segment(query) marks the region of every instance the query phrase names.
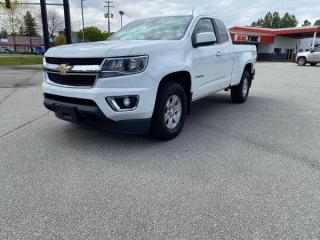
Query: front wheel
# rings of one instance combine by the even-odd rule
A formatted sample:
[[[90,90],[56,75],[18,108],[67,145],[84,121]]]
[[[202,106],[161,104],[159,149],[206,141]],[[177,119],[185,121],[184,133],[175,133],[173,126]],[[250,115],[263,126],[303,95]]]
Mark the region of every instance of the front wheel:
[[[251,83],[251,77],[248,71],[244,71],[242,78],[239,84],[235,86],[231,87],[231,98],[232,102],[237,103],[243,103],[246,101],[249,94],[249,91]]]
[[[187,99],[186,94],[184,88],[180,84],[173,82],[163,83],[160,87],[157,98],[150,131],[153,136],[159,139],[164,140],[169,140],[177,136],[180,132],[183,127],[186,118],[187,110]]]
[[[305,57],[299,57],[297,60],[297,64],[300,66],[305,66],[307,62]]]

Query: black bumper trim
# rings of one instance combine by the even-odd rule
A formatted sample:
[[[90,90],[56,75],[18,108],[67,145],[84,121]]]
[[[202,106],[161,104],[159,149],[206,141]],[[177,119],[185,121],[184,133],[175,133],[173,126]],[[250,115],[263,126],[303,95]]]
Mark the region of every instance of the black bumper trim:
[[[136,119],[128,120],[114,121],[106,117],[102,112],[98,106],[86,105],[72,103],[68,102],[60,101],[55,100],[44,97],[44,106],[48,109],[54,112],[58,118],[67,121],[87,124],[91,124],[113,132],[127,133],[134,134],[143,134],[148,133],[151,121],[151,119]]]

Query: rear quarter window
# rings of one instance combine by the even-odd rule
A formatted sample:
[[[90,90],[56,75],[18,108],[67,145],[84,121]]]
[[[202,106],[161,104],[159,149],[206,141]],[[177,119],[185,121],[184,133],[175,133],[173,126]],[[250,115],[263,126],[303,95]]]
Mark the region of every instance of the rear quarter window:
[[[229,38],[228,31],[225,25],[222,21],[218,19],[214,19],[216,25],[217,31],[219,35],[219,43],[223,43],[228,42]]]

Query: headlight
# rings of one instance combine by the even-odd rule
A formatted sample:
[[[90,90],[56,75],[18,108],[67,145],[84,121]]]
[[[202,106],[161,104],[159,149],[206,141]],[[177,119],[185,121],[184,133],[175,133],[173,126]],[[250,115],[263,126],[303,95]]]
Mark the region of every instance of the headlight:
[[[109,77],[113,77],[127,75],[140,73],[144,71],[147,65],[148,61],[148,56],[137,56],[139,57],[134,57],[114,58],[110,58],[105,61],[102,67],[100,77],[105,78]]]

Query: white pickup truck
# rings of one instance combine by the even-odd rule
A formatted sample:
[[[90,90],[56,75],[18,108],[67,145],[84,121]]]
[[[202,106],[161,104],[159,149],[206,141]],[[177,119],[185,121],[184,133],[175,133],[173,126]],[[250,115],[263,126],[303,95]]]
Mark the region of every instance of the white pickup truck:
[[[198,16],[176,16],[153,18],[134,21],[117,32],[107,41],[91,43],[67,45],[49,49],[46,53],[43,62],[44,72],[43,77],[44,105],[50,110],[54,111],[57,117],[67,121],[93,123],[115,131],[134,133],[150,133],[156,138],[168,140],[178,135],[184,124],[187,115],[190,111],[191,102],[221,90],[231,90],[231,100],[236,103],[246,102],[255,72],[256,52],[256,47],[251,45],[233,45],[232,41],[226,27],[223,22],[213,17],[200,15]]]

